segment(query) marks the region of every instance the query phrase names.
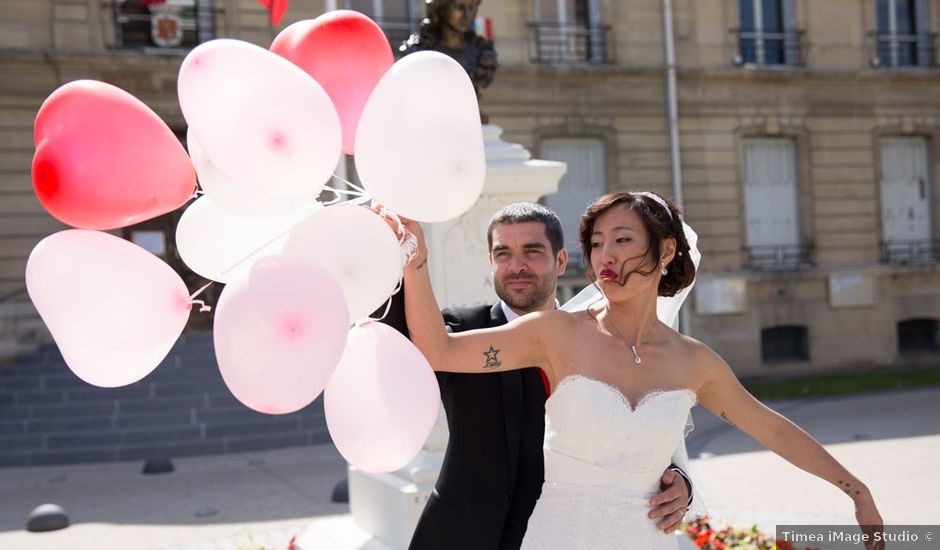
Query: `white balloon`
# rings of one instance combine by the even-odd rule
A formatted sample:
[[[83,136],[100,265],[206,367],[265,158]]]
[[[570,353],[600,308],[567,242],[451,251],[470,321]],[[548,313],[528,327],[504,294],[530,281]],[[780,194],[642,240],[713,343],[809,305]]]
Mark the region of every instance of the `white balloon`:
[[[264,257],[280,253],[287,241],[289,230],[322,207],[317,202],[297,208],[285,214],[261,218],[249,218],[235,215],[220,208],[206,195],[191,203],[178,222],[176,236],[177,248],[184,263],[196,273],[211,280],[226,283]]]
[[[230,39],[217,39],[199,45],[186,56],[179,70],[178,93],[183,115],[207,157],[226,175],[260,187],[268,195],[302,203],[316,198],[337,164],[341,151],[341,129],[338,115],[329,97],[320,85],[301,69],[277,54],[249,43]]]
[[[453,219],[469,209],[479,197],[484,185],[486,165],[478,104],[473,86],[464,68],[449,56],[434,51],[425,51],[408,55],[394,64],[377,85],[364,108],[356,134],[355,157],[357,172],[370,194],[386,207],[406,217],[425,222],[437,222]]]
[[[298,207],[296,201],[280,198],[267,193],[260,183],[230,177],[223,173],[208,157],[190,128],[187,132],[187,147],[202,190],[219,208],[240,216],[249,217],[263,217],[285,213]]]
[[[347,204],[340,204],[323,208],[314,213],[292,230],[281,253],[307,258],[322,266],[335,277],[343,289],[349,309],[349,320],[355,321],[366,317],[382,305],[394,291],[402,276],[402,259],[398,240],[383,218],[365,207]]]

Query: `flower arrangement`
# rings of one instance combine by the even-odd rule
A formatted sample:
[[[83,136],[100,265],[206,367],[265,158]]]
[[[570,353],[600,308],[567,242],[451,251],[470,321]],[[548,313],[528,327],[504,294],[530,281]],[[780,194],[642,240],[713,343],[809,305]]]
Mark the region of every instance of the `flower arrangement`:
[[[713,527],[707,515],[692,521],[683,523],[681,529],[695,544],[699,548],[703,550],[817,550],[808,548],[802,549],[795,547],[789,542],[781,540],[775,540],[774,536],[763,533],[755,525],[748,528],[743,528],[727,526],[720,528]]]

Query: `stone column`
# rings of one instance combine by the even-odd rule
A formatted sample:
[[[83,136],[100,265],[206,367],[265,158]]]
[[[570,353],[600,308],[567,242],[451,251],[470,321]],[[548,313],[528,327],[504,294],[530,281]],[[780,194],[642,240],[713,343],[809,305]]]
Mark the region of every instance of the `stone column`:
[[[567,167],[564,163],[531,159],[531,153],[520,145],[501,141],[502,128],[486,124],[483,128],[487,163],[487,174],[483,194],[471,210],[454,220],[424,226],[429,248],[429,268],[436,296],[442,307],[476,305],[495,302],[496,298],[487,256],[486,227],[491,216],[502,206],[519,201],[537,201],[540,197],[556,192]],[[448,437],[443,413],[422,451],[408,466],[394,473],[377,475],[365,473],[349,466],[349,485],[351,512],[355,523],[393,550],[406,550],[415,526],[439,473]]]

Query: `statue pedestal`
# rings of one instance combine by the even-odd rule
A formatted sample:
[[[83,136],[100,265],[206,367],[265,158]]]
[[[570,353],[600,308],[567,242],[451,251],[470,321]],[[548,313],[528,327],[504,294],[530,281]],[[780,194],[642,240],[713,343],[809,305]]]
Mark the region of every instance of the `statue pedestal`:
[[[496,298],[487,253],[486,229],[491,216],[504,205],[521,201],[537,201],[540,197],[556,192],[567,167],[564,163],[531,159],[531,154],[523,146],[501,141],[502,128],[486,124],[483,128],[487,165],[487,174],[483,193],[472,209],[453,221],[424,225],[429,251],[429,267],[435,294],[441,306],[469,306],[495,302]],[[440,470],[447,441],[446,424],[443,413],[422,451],[408,466],[394,473],[375,475],[349,467],[349,486],[351,513],[356,524],[394,550],[405,550]]]

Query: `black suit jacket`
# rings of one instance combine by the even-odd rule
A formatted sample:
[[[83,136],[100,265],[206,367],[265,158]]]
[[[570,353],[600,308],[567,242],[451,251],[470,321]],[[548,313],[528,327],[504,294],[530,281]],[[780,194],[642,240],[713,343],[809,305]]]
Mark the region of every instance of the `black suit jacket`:
[[[409,550],[515,550],[520,547],[528,519],[540,494],[545,475],[542,450],[546,393],[538,368],[487,374],[436,373],[450,433],[448,444],[439,478],[420,518]],[[450,331],[455,332],[503,325],[507,322],[500,305],[444,310],[444,317]],[[401,300],[395,299],[387,323],[407,334],[399,307]]]

